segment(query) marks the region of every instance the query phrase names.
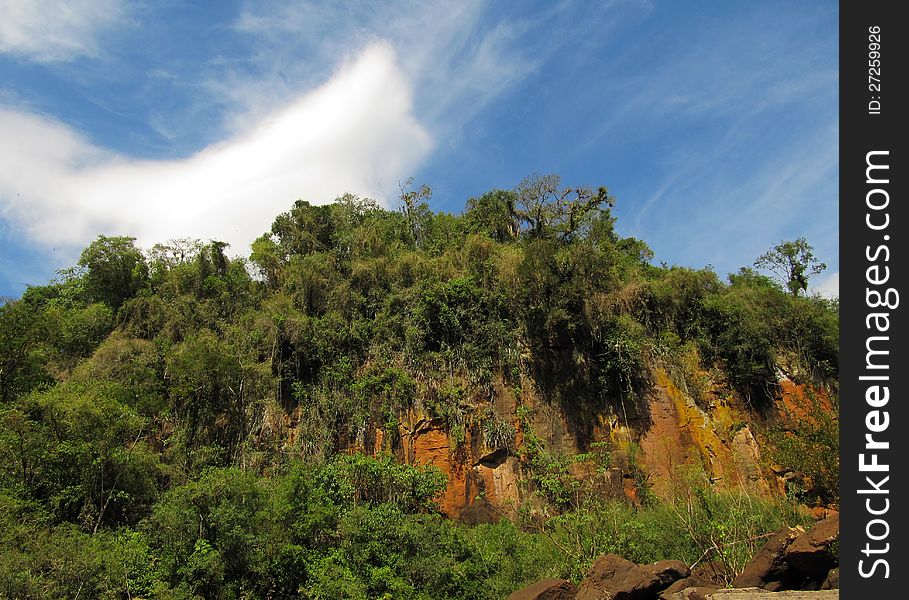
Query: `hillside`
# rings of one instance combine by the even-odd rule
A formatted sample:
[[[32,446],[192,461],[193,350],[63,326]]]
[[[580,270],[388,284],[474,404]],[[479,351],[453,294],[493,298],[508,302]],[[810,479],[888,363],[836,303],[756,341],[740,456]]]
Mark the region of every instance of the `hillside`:
[[[711,270],[654,264],[646,242],[618,235],[606,188],[563,187],[557,176],[532,176],[510,191],[496,190],[469,200],[460,216],[431,211],[429,187],[402,189],[400,211],[349,195],[321,207],[300,200],[253,243],[250,258],[230,258],[225,243],[175,240],[141,251],[130,237],[98,237],[60,278],[0,308],[0,597],[293,598],[501,598],[520,586],[549,575],[578,579],[597,555],[612,551],[636,562],[672,558],[693,562],[706,553],[733,578],[759,543],[751,538],[808,519],[808,508],[837,504],[838,319],[836,302],[805,295],[804,271],[778,281],[747,267],[723,281]]]

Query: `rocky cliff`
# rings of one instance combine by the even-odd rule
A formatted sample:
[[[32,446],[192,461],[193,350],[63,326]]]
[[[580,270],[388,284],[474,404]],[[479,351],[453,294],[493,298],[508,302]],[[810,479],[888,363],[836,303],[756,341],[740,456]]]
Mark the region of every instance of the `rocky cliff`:
[[[509,387],[501,380],[494,382],[487,397],[475,402],[456,425],[434,416],[419,403],[398,413],[393,426],[370,421],[361,435],[347,445],[347,451],[377,455],[390,452],[405,464],[437,466],[448,478],[448,485],[438,502],[443,514],[470,523],[493,522],[502,517],[513,517],[521,506],[536,500],[534,452],[542,452],[561,469],[560,476],[573,482],[579,493],[596,493],[638,504],[646,493],[666,500],[685,485],[683,479],[694,471],[707,479],[718,490],[743,491],[766,498],[783,497],[792,479],[806,476],[775,462],[775,449],[767,431],[790,431],[813,419],[818,410],[834,413],[831,390],[822,383],[797,383],[781,370],[768,399],[757,405],[734,390],[716,373],[697,367],[697,391],[692,391],[691,373],[686,375],[666,362],[649,364],[647,382],[630,398],[619,398],[597,405],[582,394],[574,398],[544,392],[525,376],[520,387]],[[290,447],[293,441],[300,414],[284,419]],[[484,425],[492,421],[512,434],[495,439]]]

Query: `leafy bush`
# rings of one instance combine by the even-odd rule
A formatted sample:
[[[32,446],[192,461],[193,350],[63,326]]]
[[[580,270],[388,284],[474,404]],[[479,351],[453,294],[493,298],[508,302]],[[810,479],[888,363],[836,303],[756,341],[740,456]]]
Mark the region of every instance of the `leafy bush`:
[[[516,430],[513,424],[494,415],[490,415],[483,423],[483,435],[486,445],[491,448],[503,448],[510,451],[514,449],[514,445],[516,434]]]
[[[838,401],[834,398],[832,410],[826,410],[815,396],[812,400],[813,405],[806,419],[800,419],[795,430],[789,430],[779,426],[770,430],[771,453],[773,460],[782,466],[795,472],[796,478],[790,482],[790,492],[798,501],[822,505],[839,502],[839,475],[840,471]]]
[[[738,493],[714,491],[706,482],[689,481],[689,485],[681,488],[677,496],[669,502],[654,502],[643,508],[635,508],[622,501],[593,501],[550,519],[541,531],[551,538],[563,554],[561,576],[577,580],[583,578],[590,564],[601,554],[614,553],[641,564],[672,558],[691,564],[710,561],[722,566],[720,574],[729,584],[763,544],[769,534],[786,524],[795,525],[805,521],[792,507]]]

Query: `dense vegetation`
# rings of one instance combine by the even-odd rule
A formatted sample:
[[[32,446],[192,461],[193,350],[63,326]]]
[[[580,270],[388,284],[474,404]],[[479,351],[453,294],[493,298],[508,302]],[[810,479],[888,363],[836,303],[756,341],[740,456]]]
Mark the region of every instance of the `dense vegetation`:
[[[527,431],[517,449],[515,427],[492,416],[487,408],[497,382],[520,394],[523,385],[573,411],[634,410],[653,362],[672,364],[698,389],[690,358],[708,367],[759,412],[775,396],[780,364],[798,381],[829,381],[837,375],[837,304],[805,294],[801,281],[775,281],[746,267],[723,283],[712,270],[651,265],[652,253],[643,241],[618,235],[606,189],[564,188],[556,176],[533,176],[512,190],[496,190],[469,200],[461,216],[432,212],[427,187],[402,190],[400,211],[384,210],[372,201],[346,195],[323,207],[299,201],[253,244],[250,259],[229,258],[224,242],[173,241],[142,252],[129,237],[99,237],[58,280],[0,306],[0,597],[314,598],[497,598],[546,574],[577,577],[598,553],[615,550],[636,561],[673,557],[695,562],[711,544],[733,570],[751,546],[724,543],[757,536],[794,517],[786,506],[715,492],[695,474],[679,501],[634,507],[620,501],[572,495],[563,457],[554,455]],[[444,422],[455,441],[471,430],[525,458],[540,499],[552,507],[550,520],[466,527],[440,516],[434,503],[446,479],[433,467],[405,466],[395,460],[397,422],[415,407]],[[836,476],[829,419],[815,426],[818,441],[808,453],[788,431],[773,431],[787,466],[805,471],[812,486],[796,492],[835,501]],[[372,444],[378,459],[346,452]],[[377,425],[390,434],[375,443]]]

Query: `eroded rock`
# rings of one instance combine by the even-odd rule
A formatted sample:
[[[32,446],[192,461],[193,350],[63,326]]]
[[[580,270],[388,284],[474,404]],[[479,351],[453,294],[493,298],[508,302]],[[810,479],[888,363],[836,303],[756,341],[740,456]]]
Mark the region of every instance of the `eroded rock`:
[[[746,566],[740,575],[733,581],[733,588],[749,588],[753,587],[773,590],[782,589],[782,582],[789,581],[789,565],[782,560],[785,551],[789,544],[801,533],[798,529],[790,528],[784,528],[773,535],[764,545]]]
[[[660,581],[661,587],[665,588],[673,584],[679,580],[689,577],[691,575],[691,571],[687,565],[683,562],[678,560],[663,560],[649,565],[641,565],[642,569],[656,576]]]
[[[507,600],[574,600],[576,597],[577,589],[570,581],[562,579],[546,579],[530,585],[514,592],[508,596]]]
[[[839,537],[839,524],[838,513],[817,523],[807,533],[796,529],[783,529],[776,533],[761,549],[734,582],[733,586],[737,588],[755,587],[770,591],[787,590],[819,590],[838,563],[833,544]]]
[[[643,600],[656,598],[657,594],[677,580],[688,575],[689,571],[686,565],[680,561],[662,561],[649,565],[638,565],[617,555],[609,554],[598,558],[591,567],[586,578],[581,584],[578,591],[577,600]]]
[[[819,584],[823,583],[831,569],[837,567],[837,560],[832,550],[832,545],[839,537],[839,516],[837,514],[815,524],[807,533],[796,538],[786,549],[784,559],[791,569],[807,581]]]

